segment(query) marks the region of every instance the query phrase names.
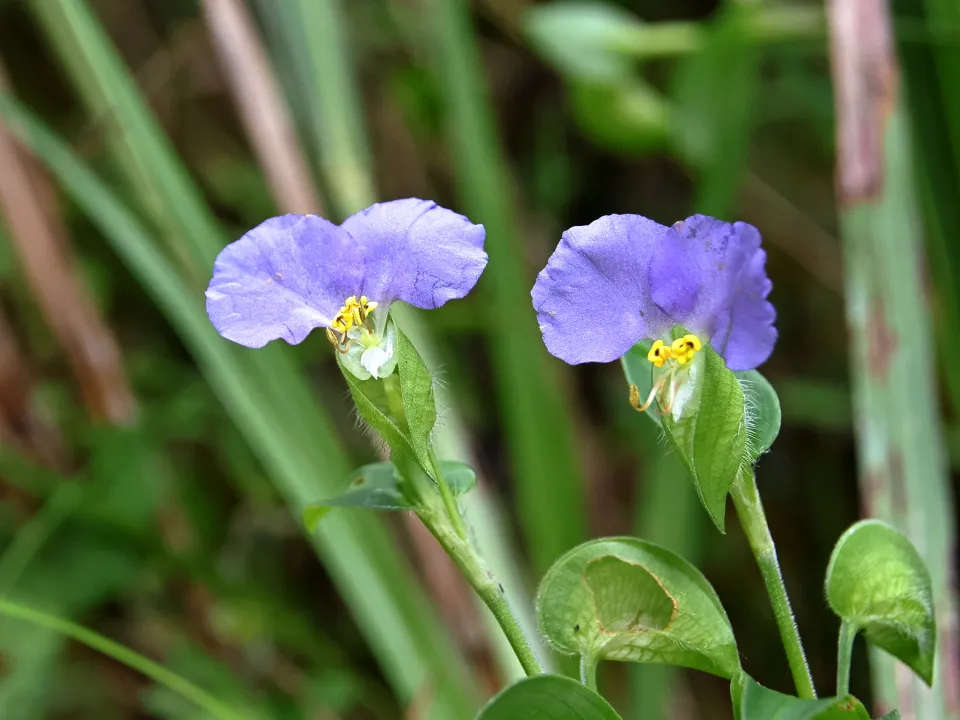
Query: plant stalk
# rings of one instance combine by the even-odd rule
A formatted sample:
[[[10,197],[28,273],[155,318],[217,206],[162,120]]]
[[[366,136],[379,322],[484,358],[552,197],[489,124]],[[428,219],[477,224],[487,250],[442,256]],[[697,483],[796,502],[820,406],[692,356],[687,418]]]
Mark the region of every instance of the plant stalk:
[[[418,513],[425,526],[429,529],[454,562],[496,619],[527,675],[531,676],[544,673],[543,669],[519,622],[510,607],[502,587],[468,540],[459,536],[447,523],[437,521],[437,516],[432,510],[424,509]]]
[[[781,572],[774,543],[770,533],[753,472],[751,470],[742,474],[740,479],[733,487],[731,491],[736,511],[760,570],[770,598],[775,617],[799,697],[805,699],[813,699],[817,697],[813,682]]]
[[[590,689],[598,692],[597,681],[597,670],[598,662],[596,656],[588,653],[582,653],[580,659],[580,675],[581,683]]]
[[[413,459],[403,454],[392,454],[392,460],[405,480],[418,492],[421,504],[418,515],[456,565],[495,618],[515,653],[525,673],[529,676],[543,673],[543,669],[518,619],[513,613],[505,596],[504,590],[470,541],[465,522],[442,472],[435,451],[431,448],[429,453],[443,505],[442,512],[436,501],[436,493],[432,492],[433,482]],[[406,424],[406,415],[398,376],[394,375],[383,379],[389,409],[394,418]]]
[[[837,681],[836,693],[838,697],[845,697],[849,692],[849,685],[854,641],[858,630],[857,626],[846,619],[841,624],[838,640]]]

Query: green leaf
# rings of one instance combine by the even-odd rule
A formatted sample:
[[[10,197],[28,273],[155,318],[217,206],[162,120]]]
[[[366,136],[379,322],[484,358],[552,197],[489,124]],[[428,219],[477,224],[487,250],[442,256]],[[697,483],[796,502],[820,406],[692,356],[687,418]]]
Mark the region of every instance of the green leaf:
[[[547,572],[541,584],[536,602],[539,625],[542,633],[559,652],[567,654],[588,654],[601,659],[660,663],[690,667],[728,678],[739,672],[739,659],[734,636],[725,612],[715,592],[700,572],[681,557],[652,543],[634,538],[622,537],[590,541],[566,553]]]
[[[599,694],[570,678],[557,675],[538,675],[521,680],[500,692],[478,715],[477,720],[573,720],[621,720],[619,715]]]
[[[743,672],[731,683],[731,694],[734,704],[736,720],[870,720],[870,716],[862,704],[854,697],[849,695],[843,698],[828,698],[816,700],[804,700],[765,688]]]
[[[755,369],[750,371],[734,373],[740,384],[744,397],[747,433],[747,449],[750,459],[754,461],[771,447],[778,435],[781,425],[781,408],[778,395],[767,379]]]
[[[717,528],[724,533],[726,498],[741,469],[751,458],[746,449],[745,412],[744,394],[733,372],[727,368],[722,358],[710,346],[705,346],[688,368],[689,375],[685,382],[692,394],[685,400],[678,399],[672,412],[662,416],[662,424],[669,440],[690,472],[701,501]]]
[[[303,512],[303,521],[308,533],[313,533],[320,522],[336,507],[347,507],[389,511],[408,511],[418,509],[405,495],[401,487],[402,477],[392,462],[381,462],[362,466],[351,474],[347,492],[309,505]],[[476,482],[476,472],[463,462],[445,461],[439,465],[455,497],[461,495],[473,488]]]
[[[899,710],[894,710],[889,713],[881,717],[875,720],[901,720],[901,715]]]
[[[615,5],[598,2],[557,2],[533,7],[525,15],[525,29],[531,43],[541,55],[566,77],[607,82],[629,78],[632,73],[634,62],[620,48],[630,45],[635,33],[644,26],[637,17]]]
[[[568,101],[579,127],[588,138],[600,147],[615,152],[645,155],[664,148],[670,140],[672,109],[666,99],[641,76],[613,84],[601,82],[578,81],[571,84],[568,89]]]
[[[471,490],[476,485],[476,473],[470,466],[464,463],[456,461],[442,461],[440,464],[441,470],[452,493],[456,496],[462,495]]]
[[[906,536],[879,520],[865,520],[855,524],[842,535],[833,551],[827,570],[826,581],[827,599],[834,612],[863,631],[867,641],[891,654],[912,668],[928,685],[932,684],[936,639],[936,630],[930,574],[922,558]]]
[[[393,464],[388,462],[364,465],[354,472],[347,491],[342,494],[310,505],[303,511],[303,521],[308,532],[312,534],[322,519],[336,507],[349,507],[391,511],[416,509],[404,495],[400,487],[400,479]]]

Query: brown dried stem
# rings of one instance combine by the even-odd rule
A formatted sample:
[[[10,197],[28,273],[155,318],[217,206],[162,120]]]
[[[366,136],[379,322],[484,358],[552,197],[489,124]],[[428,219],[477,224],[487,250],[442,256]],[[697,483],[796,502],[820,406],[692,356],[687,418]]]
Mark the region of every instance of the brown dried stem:
[[[81,279],[79,269],[68,251],[67,234],[52,200],[54,193],[26,153],[7,130],[0,125],[0,207],[6,218],[13,246],[30,287],[56,340],[63,350],[79,383],[84,400],[94,418],[120,424],[130,423],[136,415],[136,402],[125,374],[118,342],[101,317],[87,288]],[[7,87],[0,67],[0,91]]]

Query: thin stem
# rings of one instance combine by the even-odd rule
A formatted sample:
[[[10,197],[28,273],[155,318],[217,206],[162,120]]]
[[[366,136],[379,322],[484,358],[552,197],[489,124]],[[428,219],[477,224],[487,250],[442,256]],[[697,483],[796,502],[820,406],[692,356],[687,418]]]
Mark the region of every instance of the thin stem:
[[[436,515],[428,508],[419,513],[421,519],[455,563],[496,619],[527,675],[531,676],[544,673],[543,669],[519,622],[510,607],[502,587],[468,541],[450,530],[448,524],[437,521]]]
[[[466,525],[457,503],[442,471],[439,460],[432,446],[429,451],[429,456],[440,493],[442,499],[448,515],[455,530],[461,540],[466,540],[468,536]]]
[[[838,641],[837,682],[837,697],[845,697],[849,692],[849,685],[853,646],[858,629],[856,625],[844,619],[841,624]]]
[[[249,720],[249,716],[241,714],[184,678],[128,648],[116,643],[93,631],[69,621],[7,600],[0,599],[0,614],[19,619],[72,638],[138,671],[198,706],[220,720]]]
[[[758,565],[769,595],[777,624],[799,697],[812,700],[817,697],[814,686],[779,565],[775,546],[765,516],[753,470],[743,473],[740,480],[734,484],[731,493],[738,516]]]
[[[581,682],[591,690],[598,691],[597,680],[597,670],[598,662],[596,656],[588,653],[582,653],[580,660],[580,676]]]

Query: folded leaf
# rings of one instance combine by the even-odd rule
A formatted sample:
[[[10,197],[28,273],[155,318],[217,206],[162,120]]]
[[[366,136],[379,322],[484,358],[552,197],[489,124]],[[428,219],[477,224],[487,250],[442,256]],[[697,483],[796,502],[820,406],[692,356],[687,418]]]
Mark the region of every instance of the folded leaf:
[[[923,560],[908,538],[890,526],[878,520],[865,520],[855,524],[842,535],[832,553],[826,576],[826,595],[831,608],[842,618],[863,631],[867,641],[893,655],[913,669],[928,685],[932,683],[936,640],[936,627],[930,574]]]
[[[739,660],[734,636],[725,612],[711,586],[697,569],[675,554],[652,543],[634,538],[623,537],[590,541],[563,555],[546,574],[539,590],[536,602],[540,630],[560,653],[586,655],[599,659],[659,663],[690,667],[728,678],[739,672]]]

